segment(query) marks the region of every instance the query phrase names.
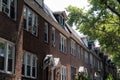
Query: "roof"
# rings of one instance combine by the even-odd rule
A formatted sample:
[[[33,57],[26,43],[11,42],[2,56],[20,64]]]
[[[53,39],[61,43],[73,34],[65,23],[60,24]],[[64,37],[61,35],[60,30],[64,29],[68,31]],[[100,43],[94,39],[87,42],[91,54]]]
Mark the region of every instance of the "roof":
[[[54,16],[52,11],[48,6],[44,4],[43,10],[50,16],[51,16],[54,21],[57,22],[56,18]]]

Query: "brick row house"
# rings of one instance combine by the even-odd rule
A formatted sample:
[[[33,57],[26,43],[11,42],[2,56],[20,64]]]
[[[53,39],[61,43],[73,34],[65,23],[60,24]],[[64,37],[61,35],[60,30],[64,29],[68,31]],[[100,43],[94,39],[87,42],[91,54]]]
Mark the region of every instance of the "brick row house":
[[[80,36],[66,23],[67,17],[66,13],[63,11],[53,12],[45,5],[43,0],[0,0],[0,80],[74,80],[74,75],[79,72],[83,72],[90,77],[91,80],[95,79],[100,80],[104,80],[103,76],[107,74],[106,70],[105,72],[103,66],[103,56],[102,56],[98,54],[94,50],[94,46],[93,44],[89,42],[89,45],[86,36],[82,37]],[[110,71],[113,75],[115,72]],[[106,64],[110,63],[108,62],[109,63],[104,63]]]

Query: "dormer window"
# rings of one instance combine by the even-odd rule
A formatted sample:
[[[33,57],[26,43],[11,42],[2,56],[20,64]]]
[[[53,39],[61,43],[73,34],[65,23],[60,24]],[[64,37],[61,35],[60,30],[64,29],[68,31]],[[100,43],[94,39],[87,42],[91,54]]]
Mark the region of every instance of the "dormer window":
[[[1,5],[0,10],[0,11],[4,12],[4,13],[10,17],[10,18],[15,19],[16,15],[15,12],[16,14],[16,5],[17,1],[16,3],[17,0],[1,0],[0,3],[0,7]]]
[[[59,21],[58,21],[63,28],[64,26],[64,20],[62,16],[59,16]]]
[[[54,12],[54,15],[57,21],[61,26],[63,28],[65,28],[65,21],[67,20],[67,16],[65,12],[66,11],[57,11],[59,12]]]

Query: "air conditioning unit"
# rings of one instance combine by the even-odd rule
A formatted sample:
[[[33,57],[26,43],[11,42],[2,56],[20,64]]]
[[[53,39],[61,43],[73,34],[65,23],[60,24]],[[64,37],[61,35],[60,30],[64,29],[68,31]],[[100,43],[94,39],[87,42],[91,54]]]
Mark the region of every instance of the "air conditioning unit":
[[[9,14],[9,10],[7,6],[8,5],[3,5],[2,7],[2,11],[6,14],[8,15]]]

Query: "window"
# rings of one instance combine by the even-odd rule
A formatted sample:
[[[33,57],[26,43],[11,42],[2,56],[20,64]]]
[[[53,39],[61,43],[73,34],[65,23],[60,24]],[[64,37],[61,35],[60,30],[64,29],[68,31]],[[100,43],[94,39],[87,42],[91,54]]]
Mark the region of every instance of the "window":
[[[93,67],[93,56],[94,55],[90,54],[90,65],[92,69]]]
[[[81,55],[80,49],[81,49],[79,45],[78,46],[77,51],[79,59]]]
[[[71,68],[71,80],[74,80],[74,76],[76,73],[76,68],[72,67]]]
[[[7,73],[13,73],[14,71],[14,57],[15,51],[14,53],[15,48],[14,44],[10,42],[0,38],[0,71]],[[2,66],[1,67],[1,65],[2,65]]]
[[[64,37],[61,33],[60,35],[60,43],[59,48],[61,52],[66,53],[67,45],[66,41],[66,37]]]
[[[28,31],[34,35],[37,36],[38,34],[38,18],[37,14],[36,14],[31,10],[27,7],[25,5],[24,10],[24,29]]]
[[[88,63],[88,53],[89,52],[85,51],[85,62]]]
[[[16,14],[16,5],[17,1],[16,3],[17,0],[1,0],[0,2],[1,4],[0,5],[2,5],[2,7],[0,7],[0,10],[13,19],[15,19],[16,15],[15,12]]]
[[[55,32],[55,28],[52,27],[52,45],[55,46],[55,41],[56,37]]]
[[[84,53],[83,48],[81,48],[81,57],[82,61],[84,58],[83,55],[84,57],[83,53],[83,51]]]
[[[36,78],[37,76],[37,57],[35,55],[28,52],[24,51],[23,55],[22,68],[22,75],[25,77]]]
[[[49,43],[48,42],[48,23],[45,22],[44,33],[44,38],[45,42]]]
[[[64,28],[64,20],[62,16],[59,16],[59,21],[60,25]]]
[[[75,41],[71,40],[71,54],[75,55],[76,52]]]
[[[61,69],[61,80],[67,80],[67,70],[65,66],[62,66]]]

